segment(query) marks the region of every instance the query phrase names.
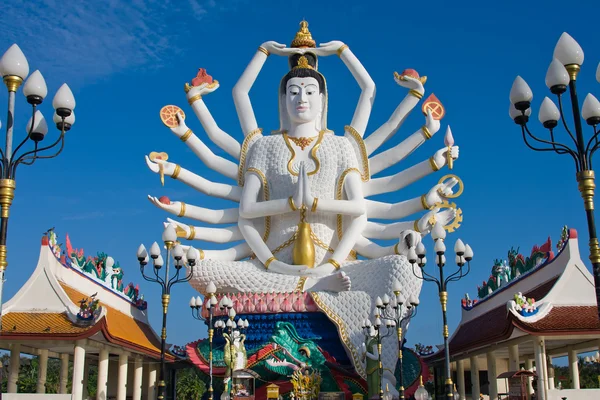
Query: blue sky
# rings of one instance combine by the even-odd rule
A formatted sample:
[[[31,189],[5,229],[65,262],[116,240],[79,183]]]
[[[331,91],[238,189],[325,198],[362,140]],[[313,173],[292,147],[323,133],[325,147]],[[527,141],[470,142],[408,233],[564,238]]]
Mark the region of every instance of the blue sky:
[[[429,77],[425,90],[439,97],[448,110],[439,133],[398,166],[399,171],[427,158],[443,145],[444,126],[449,123],[462,153],[453,170],[467,185],[458,203],[464,214],[464,224],[448,241],[461,238],[475,250],[472,274],[450,287],[449,319],[451,332],[461,319],[459,301],[467,291],[475,299],[477,283],[488,277],[494,258],[505,258],[510,246],[520,246],[526,256],[534,244],[542,244],[550,234],[555,245],[564,224],[579,230],[582,256],[587,261],[587,227],[571,161],[564,156],[533,152],[525,147],[518,128],[508,117],[509,91],[516,74],[525,78],[534,91],[532,127],[540,135],[544,134],[536,114],[543,97],[550,94],[543,83],[556,41],[564,30],[570,33],[588,53],[578,80],[581,102],[589,90],[598,94],[599,87],[593,76],[600,57],[597,47],[597,17],[600,6],[592,1],[505,2],[432,2],[413,4],[397,2],[309,1],[296,2],[232,0],[224,1],[75,2],[68,7],[59,6],[60,2],[48,0],[37,2],[13,1],[0,12],[0,50],[17,42],[29,59],[31,71],[39,68],[48,82],[50,95],[41,111],[51,118],[51,96],[65,80],[77,96],[76,123],[68,135],[65,151],[56,159],[20,167],[8,234],[9,264],[4,299],[10,299],[35,268],[41,234],[54,225],[62,241],[68,232],[75,247],[83,247],[88,255],[106,251],[125,267],[125,281],[139,282],[149,304],[150,319],[157,332],[160,328],[160,299],[158,287],[142,280],[134,254],[140,242],[149,245],[161,237],[162,222],[169,216],[149,203],[145,195],[168,195],[171,199],[216,208],[218,203],[168,178],[163,189],[157,176],[146,168],[143,156],[152,151],[166,151],[174,161],[218,181],[161,122],[157,112],[166,104],[177,104],[189,113],[188,124],[203,138],[207,137],[186,103],[182,84],[191,81],[199,67],[204,67],[222,86],[205,100],[221,128],[242,141],[230,91],[259,45],[270,39],[289,44],[302,18],[307,19],[316,42],[340,40],[349,45],[377,83],[377,96],[369,126],[371,132],[384,122],[406,93],[393,82],[392,73],[410,67]],[[330,92],[329,128],[340,131],[351,119],[360,90],[337,56],[319,62]],[[260,125],[268,130],[277,128],[277,86],[287,60],[271,56],[250,95]],[[169,315],[169,341],[181,345],[205,335],[205,329],[191,318],[187,300],[196,293],[187,283],[174,287]],[[440,344],[442,324],[436,286],[425,283],[421,296],[421,311],[408,332],[409,343]],[[423,194],[443,175],[439,172],[384,200],[399,201]],[[23,137],[30,108],[19,91],[16,118],[16,137]],[[415,111],[390,144],[396,143],[422,126],[423,117]],[[6,108],[7,96],[0,96],[0,109]]]

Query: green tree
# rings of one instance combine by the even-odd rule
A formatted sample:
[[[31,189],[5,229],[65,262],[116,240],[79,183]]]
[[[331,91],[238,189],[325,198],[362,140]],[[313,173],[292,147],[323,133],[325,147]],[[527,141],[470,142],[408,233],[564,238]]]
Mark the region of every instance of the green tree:
[[[177,379],[176,394],[178,400],[200,400],[206,389],[205,383],[201,379],[196,368],[185,368],[177,371]]]

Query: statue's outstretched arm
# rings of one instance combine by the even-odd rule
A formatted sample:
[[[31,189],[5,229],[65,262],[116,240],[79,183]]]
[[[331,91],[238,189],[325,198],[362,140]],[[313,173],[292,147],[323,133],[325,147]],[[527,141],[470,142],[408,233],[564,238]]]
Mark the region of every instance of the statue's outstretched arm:
[[[215,243],[226,243],[238,241],[244,239],[237,225],[221,228],[213,228],[201,227],[184,224],[170,218],[164,224],[166,228],[171,223],[176,225],[177,236],[189,240],[200,240]]]
[[[199,86],[191,87],[187,94],[187,99],[200,123],[213,143],[236,159],[240,159],[240,154],[241,148],[240,143],[219,127],[201,97],[216,90],[219,86],[216,81],[211,85],[203,84]],[[187,143],[197,155],[193,143]]]
[[[156,173],[161,173],[161,164],[163,174],[180,181],[193,188],[207,195],[239,202],[242,190],[240,187],[226,184],[212,182],[183,168],[179,165],[161,160],[151,161],[146,155],[146,163],[151,170]]]
[[[366,137],[364,140],[368,156],[376,150],[386,141],[395,134],[402,125],[407,117],[422,97],[424,93],[424,89],[423,85],[419,79],[408,76],[401,77],[395,73],[394,79],[399,85],[410,89],[409,93],[401,102],[392,114],[388,121],[381,126],[374,132]]]
[[[249,246],[245,242],[235,246],[227,249],[219,250],[200,250],[200,259],[227,261],[238,261],[242,259],[246,258],[250,256],[252,252]],[[187,253],[189,246],[183,244],[182,246]]]
[[[313,197],[310,193],[310,181],[305,169],[301,166],[300,176],[304,184],[304,198],[303,203],[311,212],[317,212],[346,215],[351,216],[360,216],[366,213],[366,208],[363,193],[363,184],[361,180],[359,171],[352,170],[343,178],[343,189],[345,190],[348,200],[321,199]]]
[[[352,127],[362,135],[363,135],[367,127],[375,97],[376,88],[374,82],[364,67],[358,59],[344,43],[339,41],[332,41],[321,45],[316,49],[310,49],[309,51],[314,53],[318,56],[328,56],[337,53],[343,62],[356,80],[361,89],[361,93],[351,124]]]
[[[158,207],[176,216],[194,219],[203,222],[212,224],[235,223],[237,222],[239,216],[239,212],[238,208],[234,208],[218,210],[209,209],[189,204],[179,201],[171,202],[167,204],[162,203],[158,198],[148,195],[149,200]]]
[[[373,259],[395,254],[398,255],[407,255],[409,249],[417,245],[420,241],[421,237],[420,233],[413,230],[408,230],[401,232],[398,243],[392,246],[381,246],[373,242],[361,235],[358,239],[355,246],[355,250],[362,256]]]
[[[250,168],[245,176],[245,183],[243,188],[239,214],[243,218],[247,219],[271,216],[292,212],[291,203],[288,199],[281,199],[258,201],[258,198],[261,187],[265,186],[264,189],[268,194],[268,182],[263,182],[262,175]],[[264,197],[268,198],[268,195]]]
[[[269,41],[264,43],[260,46],[233,89],[233,98],[242,131],[245,136],[258,128],[258,126],[249,96],[249,92],[260,72],[267,58],[271,53],[279,55],[289,55],[299,51],[298,49],[291,49],[285,48],[285,45],[277,43],[273,41]]]
[[[449,148],[445,147],[436,152],[433,156],[426,160],[394,175],[373,179],[364,184],[364,191],[366,197],[384,193],[394,192],[444,167],[447,163],[446,154]],[[453,146],[451,152],[452,159],[457,159],[459,154],[459,150],[457,146]]]
[[[366,200],[367,215],[371,219],[399,219],[416,213],[424,210],[428,210],[435,205],[440,203],[453,194],[453,188],[458,182],[454,177],[449,180],[434,186],[427,193],[416,198],[392,204],[370,200]]]
[[[174,134],[187,144],[190,149],[198,156],[205,165],[225,176],[237,180],[238,168],[236,164],[222,157],[215,155],[210,148],[205,145],[193,132],[186,124],[180,112],[176,114],[179,122],[178,126],[170,129]]]
[[[351,222],[346,226],[342,237],[331,258],[341,265],[345,259],[346,260],[351,250],[355,247],[356,242],[368,223],[367,220],[366,213],[360,216],[352,218]]]
[[[368,221],[362,233],[364,237],[372,239],[394,239],[400,237],[404,232],[413,230],[424,235],[430,232],[435,222],[439,222],[444,226],[448,225],[456,216],[456,210],[451,208],[440,212],[438,207],[424,214],[420,219],[413,221],[404,221],[388,224],[377,223]]]
[[[379,172],[388,168],[398,163],[410,154],[427,140],[431,138],[440,129],[440,124],[439,120],[435,120],[432,116],[430,112],[428,112],[425,125],[399,144],[389,149],[370,158],[369,161],[370,172],[372,176]]]

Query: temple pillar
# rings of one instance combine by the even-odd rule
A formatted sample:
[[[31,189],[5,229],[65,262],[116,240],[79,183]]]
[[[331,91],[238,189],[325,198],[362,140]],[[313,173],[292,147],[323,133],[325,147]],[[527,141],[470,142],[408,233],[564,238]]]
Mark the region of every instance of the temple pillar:
[[[85,356],[86,352],[85,347],[86,340],[77,340],[74,349],[73,373],[72,386],[72,400],[82,400],[83,396],[83,382],[84,374]]]
[[[39,362],[38,373],[36,389],[36,393],[40,394],[44,394],[46,391],[46,381],[48,361],[48,350],[46,349],[39,350],[38,361]]]
[[[128,361],[128,353],[123,353],[119,355],[118,364],[118,373],[117,396],[117,400],[126,400],[127,390],[127,383]]]
[[[527,380],[527,389],[528,397],[530,398],[534,391],[533,388],[533,380],[530,376]],[[525,369],[529,371],[533,371],[533,360],[529,358],[528,358],[526,359],[525,360]]]
[[[554,376],[555,376],[552,357],[548,355],[547,356],[547,361],[546,366],[548,381],[548,389],[551,390],[555,389],[555,383]]]
[[[101,349],[99,353],[98,370],[97,393],[96,400],[107,400],[108,396],[108,379],[109,357],[109,352],[105,349]]]
[[[477,356],[470,356],[470,365],[471,381],[472,385],[471,394],[472,392],[471,399],[474,400],[479,400],[479,394],[481,393],[479,375],[479,370],[477,360]]]
[[[537,383],[537,388],[535,388],[536,398],[538,400],[547,400],[546,392],[547,382],[547,377],[545,371],[544,365],[546,364],[545,359],[545,342],[543,337],[534,337],[533,343],[535,359],[536,368],[536,372],[538,376]]]
[[[577,352],[573,349],[569,349],[568,355],[569,367],[570,378],[572,382],[572,389],[580,389],[579,371],[578,362]]]
[[[462,360],[458,360],[456,361],[457,369],[457,386],[458,392],[460,396],[460,400],[465,400],[466,398],[465,382],[464,367],[464,361]]]
[[[17,393],[17,382],[19,377],[20,357],[20,351],[21,347],[20,343],[15,343],[11,345],[10,368],[7,387],[7,393]]]
[[[88,384],[89,382],[89,367],[90,369],[89,361],[89,357],[86,357],[84,361],[84,365],[83,386],[83,398],[85,399],[89,398]]]
[[[142,385],[143,367],[142,360],[139,356],[135,358],[134,366],[133,389],[133,395],[132,400],[142,400]]]
[[[487,360],[487,364],[489,387],[489,396],[490,400],[498,400],[497,373],[496,362],[496,358],[493,352],[488,352],[486,355]]]
[[[59,388],[59,394],[67,394],[67,390],[69,371],[69,353],[64,353],[60,355],[60,365]]]
[[[516,345],[512,345],[508,346],[509,354],[509,363],[508,370],[511,371],[517,371],[520,369],[519,366],[520,365],[519,360],[519,353],[518,344],[514,344]]]
[[[156,392],[157,370],[157,364],[155,363],[151,363],[148,367],[147,396],[147,400],[155,400],[156,396]]]

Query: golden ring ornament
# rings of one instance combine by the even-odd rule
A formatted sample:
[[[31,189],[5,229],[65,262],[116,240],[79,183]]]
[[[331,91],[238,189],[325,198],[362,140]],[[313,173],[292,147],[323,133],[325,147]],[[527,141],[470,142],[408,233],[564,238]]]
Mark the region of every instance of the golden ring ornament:
[[[464,184],[462,180],[457,176],[453,174],[449,174],[444,176],[438,181],[438,184],[443,184],[447,180],[452,178],[456,179],[459,186],[459,190],[451,195],[446,195],[442,194],[440,190],[438,188],[438,194],[446,198],[451,198],[451,199],[459,197],[463,192],[464,190]]]
[[[443,202],[435,204],[432,208],[447,209],[454,209],[456,212],[455,216],[451,223],[443,227],[448,233],[452,233],[460,226],[463,221],[463,217],[462,210],[457,207],[455,203],[451,203],[445,200]],[[433,226],[436,222],[435,214],[433,214],[428,221]]]

